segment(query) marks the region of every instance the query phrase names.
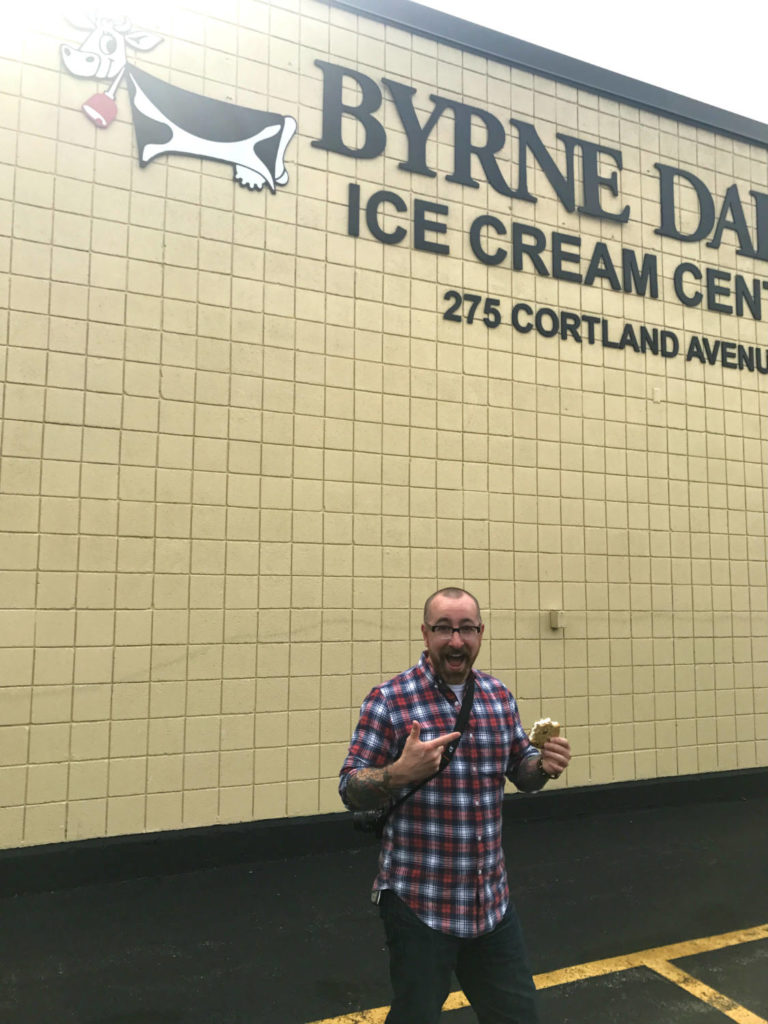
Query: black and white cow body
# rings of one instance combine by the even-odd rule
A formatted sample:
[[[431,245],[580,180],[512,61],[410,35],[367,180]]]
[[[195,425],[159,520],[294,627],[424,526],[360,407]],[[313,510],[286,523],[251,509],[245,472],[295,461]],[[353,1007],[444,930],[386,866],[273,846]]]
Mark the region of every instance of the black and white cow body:
[[[289,180],[284,161],[285,151],[296,130],[296,122],[292,117],[264,112],[199,95],[168,83],[129,64],[126,71],[141,167],[166,152],[212,159],[232,164],[236,181],[252,189],[261,189],[266,183],[272,191]]]

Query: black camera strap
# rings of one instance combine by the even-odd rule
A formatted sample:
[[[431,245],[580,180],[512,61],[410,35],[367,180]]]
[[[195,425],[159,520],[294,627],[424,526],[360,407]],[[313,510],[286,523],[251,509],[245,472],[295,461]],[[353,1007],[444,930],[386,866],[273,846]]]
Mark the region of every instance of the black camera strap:
[[[445,747],[441,756],[441,762],[437,771],[430,776],[420,782],[399,798],[389,807],[381,821],[381,829],[393,811],[444,770],[450,763],[460,742],[468,722],[474,699],[475,680],[471,671],[466,680],[462,702],[452,731],[459,732],[460,736]],[[441,691],[445,694],[445,690],[440,686]]]

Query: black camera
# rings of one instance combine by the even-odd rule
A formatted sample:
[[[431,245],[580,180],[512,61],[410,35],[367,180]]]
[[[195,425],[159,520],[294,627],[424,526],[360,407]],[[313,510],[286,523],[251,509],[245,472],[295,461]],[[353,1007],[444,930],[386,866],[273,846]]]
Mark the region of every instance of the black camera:
[[[380,808],[380,809],[360,811],[353,812],[353,827],[358,831],[376,836],[378,838],[382,837],[384,828],[389,812],[389,808]]]

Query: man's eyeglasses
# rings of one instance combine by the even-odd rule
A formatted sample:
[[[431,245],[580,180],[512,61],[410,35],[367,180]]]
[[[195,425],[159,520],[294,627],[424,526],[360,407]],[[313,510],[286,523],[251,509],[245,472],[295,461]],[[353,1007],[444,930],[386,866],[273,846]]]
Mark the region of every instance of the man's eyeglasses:
[[[459,633],[460,637],[465,640],[470,640],[480,634],[482,627],[481,625],[465,624],[459,627],[453,627],[444,623],[440,623],[433,625],[425,623],[425,626],[435,635],[441,639],[448,639],[452,637],[454,633]]]

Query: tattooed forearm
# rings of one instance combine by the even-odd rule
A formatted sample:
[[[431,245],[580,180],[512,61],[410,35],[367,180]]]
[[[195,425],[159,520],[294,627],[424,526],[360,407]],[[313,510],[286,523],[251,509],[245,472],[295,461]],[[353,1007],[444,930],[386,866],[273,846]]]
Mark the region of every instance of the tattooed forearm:
[[[532,792],[541,789],[547,780],[541,773],[538,768],[539,756],[527,756],[522,760],[518,766],[514,781],[517,788],[523,792]]]
[[[385,806],[390,798],[393,788],[389,765],[382,768],[371,768],[361,769],[350,775],[347,784],[346,795],[350,804],[360,810],[370,810]]]

